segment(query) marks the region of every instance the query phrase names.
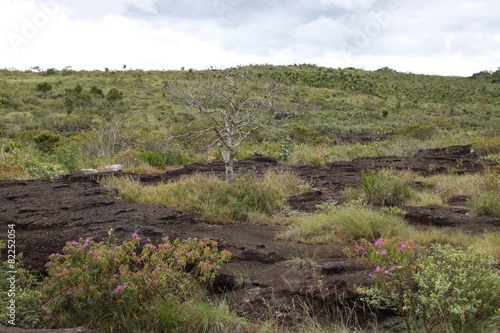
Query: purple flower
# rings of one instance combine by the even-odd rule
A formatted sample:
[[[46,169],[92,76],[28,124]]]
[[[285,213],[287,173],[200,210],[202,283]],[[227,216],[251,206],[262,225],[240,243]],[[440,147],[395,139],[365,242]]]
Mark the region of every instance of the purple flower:
[[[376,246],[377,246],[381,247],[384,241],[384,239],[382,238],[378,239],[374,244]]]
[[[386,274],[389,274],[389,272],[390,271],[386,270],[385,269],[384,274],[388,275]]]
[[[207,279],[204,275],[202,278],[201,276],[201,281],[205,282]]]
[[[381,267],[379,266],[377,266],[375,270],[376,272],[380,272],[381,271]]]
[[[46,268],[51,268],[52,267],[52,263],[51,262],[47,262],[45,265]]]
[[[139,258],[137,258],[137,263],[141,263],[141,259]]]
[[[381,255],[386,255],[387,253],[387,251],[386,250],[382,250]]]
[[[402,242],[400,242],[400,248],[406,248],[406,244]]]
[[[79,243],[75,241],[72,241],[71,244],[74,245],[78,245]]]
[[[121,290],[122,290],[123,287],[120,285],[119,285],[113,290],[113,294],[114,292],[115,294],[119,292]]]
[[[221,270],[221,266],[217,266],[217,270]]]
[[[190,237],[186,239],[189,241],[191,241],[193,239]]]
[[[134,232],[134,233],[131,234],[131,236],[135,238],[136,237],[138,237],[138,234]]]
[[[394,271],[395,270],[395,266],[391,266],[390,269],[390,271]]]
[[[151,282],[153,285],[157,285],[159,281],[157,280],[159,279],[154,279],[156,280],[152,280]]]

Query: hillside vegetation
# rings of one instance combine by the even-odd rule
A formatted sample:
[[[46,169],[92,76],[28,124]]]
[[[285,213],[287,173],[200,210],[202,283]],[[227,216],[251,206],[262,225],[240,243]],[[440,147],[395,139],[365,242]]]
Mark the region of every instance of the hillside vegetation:
[[[34,68],[30,71],[0,70],[0,180],[55,177],[88,168],[104,170],[111,164],[123,164],[127,176],[101,178],[92,188],[85,183],[94,178],[80,173],[53,180],[3,182],[8,239],[0,240],[0,252],[10,251],[13,235],[28,254],[50,251],[44,277],[28,271],[10,255],[0,266],[0,271],[20,273],[15,283],[4,278],[0,291],[5,294],[18,287],[15,316],[22,327],[57,328],[83,324],[103,332],[438,332],[497,332],[500,325],[500,233],[500,165],[479,160],[469,144],[480,157],[500,161],[500,72],[479,72],[468,78],[418,75],[383,68],[377,71],[323,68],[312,65],[275,66],[258,65],[226,69],[166,71],[78,71]],[[372,169],[370,164],[326,163],[363,157],[390,155],[413,156],[419,149],[465,144],[457,158],[441,156],[412,171],[416,158],[389,157],[384,167]],[[240,160],[257,153],[280,160],[257,156],[237,163],[248,165],[232,180],[223,181],[214,170],[228,170],[228,155]],[[241,291],[246,310],[226,294]],[[384,327],[381,314],[390,314],[398,327]],[[200,233],[204,238],[170,239],[164,235],[185,235]],[[224,163],[196,164],[179,170],[175,168],[192,163],[225,159]],[[7,310],[0,314],[0,323],[10,323]],[[8,309],[9,297],[0,298],[0,307]],[[67,243],[59,253],[54,237]],[[443,215],[449,216],[458,223],[445,224]],[[307,205],[292,208],[292,198]],[[148,239],[159,234],[163,237],[157,244]],[[65,230],[79,235],[71,241]],[[314,209],[306,209],[311,197]],[[212,285],[220,272],[218,287]]]
[[[258,93],[262,82],[270,82],[280,87],[272,112],[275,123],[271,122],[268,127],[255,131],[237,151],[237,160],[256,153],[278,158],[285,163],[322,165],[329,162],[363,156],[392,155],[410,155],[420,148],[470,143],[481,156],[500,160],[500,86],[496,79],[497,73],[481,72],[469,77],[444,77],[395,72],[389,68],[367,71],[352,68],[336,69],[305,65],[280,66],[257,65],[223,70],[139,71],[74,71],[69,68],[21,71],[4,69],[0,71],[0,179],[46,177],[72,172],[82,168],[98,168],[111,163],[123,163],[129,171],[148,172],[198,161],[221,159],[220,149],[215,145],[207,146],[209,134],[191,135],[201,128],[194,124],[194,113],[171,94],[171,84],[207,81],[230,70],[249,72],[248,85]]]

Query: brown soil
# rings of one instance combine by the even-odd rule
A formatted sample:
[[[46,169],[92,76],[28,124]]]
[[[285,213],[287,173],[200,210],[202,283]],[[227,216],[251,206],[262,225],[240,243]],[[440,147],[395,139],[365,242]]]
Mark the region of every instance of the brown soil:
[[[296,320],[297,313],[303,313],[305,304],[312,311],[311,315],[322,317],[324,310],[339,302],[356,302],[357,296],[352,286],[370,284],[369,268],[343,256],[341,248],[350,244],[336,245],[329,244],[317,245],[298,244],[275,239],[285,227],[247,224],[217,225],[165,207],[139,204],[119,199],[98,185],[96,180],[106,174],[73,174],[52,181],[44,180],[0,181],[0,221],[7,231],[7,224],[15,224],[17,252],[24,252],[25,264],[33,269],[42,269],[50,254],[61,250],[66,241],[86,237],[93,237],[98,240],[107,237],[109,229],[113,228],[118,240],[129,239],[133,231],[155,243],[166,235],[172,238],[207,237],[217,240],[222,247],[233,253],[232,261],[226,266],[214,285],[214,292],[231,300],[242,313],[257,317],[272,315],[284,321]],[[314,184],[315,188],[313,192],[293,196],[288,200],[291,209],[310,211],[319,203],[339,199],[344,188],[358,184],[361,171],[370,167],[376,169],[384,167],[414,170],[423,174],[429,174],[453,170],[460,173],[477,172],[491,166],[494,162],[482,160],[467,146],[423,150],[411,157],[390,157],[362,158],[347,162],[332,163],[320,168],[311,166],[281,166],[273,159],[257,156],[236,163],[236,169],[249,170],[260,173],[270,168],[290,169]],[[486,230],[500,230],[500,218],[470,216],[465,204],[466,197],[452,199],[450,208],[406,207],[408,222],[422,227],[459,228],[472,233],[480,233]],[[133,175],[145,183],[152,184],[162,181],[171,181],[188,174],[208,172],[223,176],[225,166],[220,162],[194,164],[159,175]],[[23,332],[15,329],[0,326],[0,332]],[[49,332],[87,332],[82,327],[71,331],[61,330]],[[5,240],[7,233],[3,232],[0,238]],[[33,330],[25,332],[44,332],[47,330]]]

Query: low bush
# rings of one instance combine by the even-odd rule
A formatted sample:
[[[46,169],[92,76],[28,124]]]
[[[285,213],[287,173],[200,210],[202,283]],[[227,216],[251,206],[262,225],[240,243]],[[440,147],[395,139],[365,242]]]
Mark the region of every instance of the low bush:
[[[151,166],[159,168],[165,166],[166,160],[167,160],[165,156],[156,152],[150,151],[145,151],[137,154],[137,158],[147,163]]]
[[[412,242],[397,238],[392,239],[380,239],[373,243],[365,242],[358,247],[359,259],[369,263],[375,268],[372,276],[374,280],[374,287],[358,289],[364,296],[364,300],[376,308],[391,310],[406,318],[407,332],[412,332],[415,327],[429,333],[438,328],[440,332],[487,332],[500,323],[500,277],[498,267],[498,261],[491,256],[472,247],[464,250],[447,245],[434,244],[422,249]]]
[[[132,332],[134,328],[151,329],[158,323],[150,321],[156,310],[152,305],[158,302],[182,302],[193,297],[193,290],[197,290],[196,286],[210,283],[218,273],[223,262],[229,259],[230,253],[226,251],[219,252],[216,242],[206,239],[170,240],[166,238],[159,245],[147,244],[141,247],[140,238],[137,234],[132,234],[132,240],[126,241],[119,245],[114,242],[112,237],[107,241],[97,243],[89,238],[68,242],[61,253],[50,255],[50,261],[46,264],[48,276],[39,286],[46,301],[45,316],[42,320],[46,327],[63,327],[71,325],[88,325],[110,331]]]
[[[33,140],[35,143],[37,148],[44,152],[50,153],[54,151],[57,147],[61,140],[62,139],[60,135],[47,130],[44,130],[37,133],[33,136]]]

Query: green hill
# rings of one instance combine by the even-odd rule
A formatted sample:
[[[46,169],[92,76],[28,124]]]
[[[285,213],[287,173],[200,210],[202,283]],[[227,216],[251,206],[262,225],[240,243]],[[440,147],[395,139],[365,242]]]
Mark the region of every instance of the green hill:
[[[329,162],[362,156],[410,154],[419,148],[471,143],[476,151],[485,157],[499,160],[500,144],[500,85],[497,79],[500,72],[479,72],[470,77],[446,77],[397,72],[389,68],[367,71],[352,68],[336,69],[304,64],[285,66],[256,65],[233,69],[251,73],[247,85],[254,85],[258,94],[261,81],[279,85],[281,90],[274,104],[274,118],[291,117],[253,133],[249,140],[239,148],[237,159],[256,153],[277,157],[286,163],[311,163],[319,165]],[[33,71],[0,70],[0,179],[48,176],[113,163],[123,163],[131,170],[145,170],[151,167],[177,166],[200,160],[220,159],[220,152],[216,146],[207,147],[205,135],[191,136],[193,115],[187,107],[176,101],[169,88],[174,81],[188,83],[208,81],[228,70],[141,71],[74,71],[67,68],[62,70],[52,69]]]

